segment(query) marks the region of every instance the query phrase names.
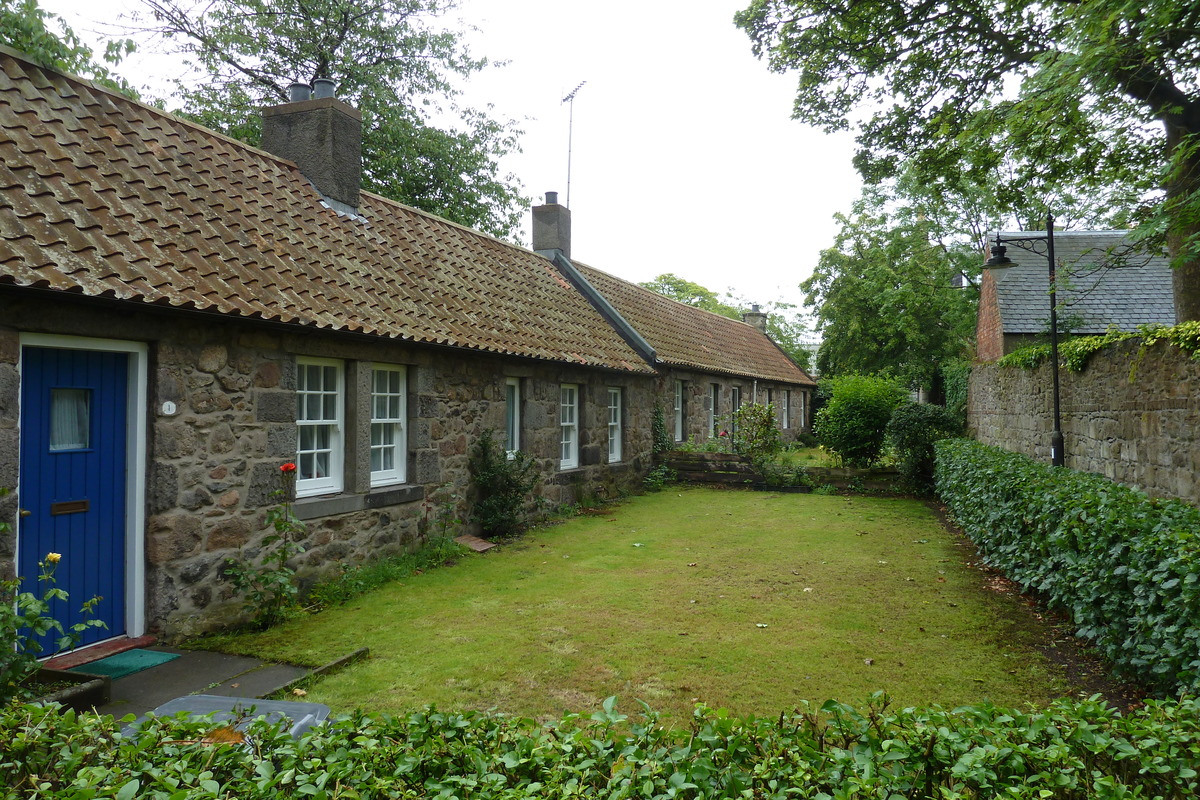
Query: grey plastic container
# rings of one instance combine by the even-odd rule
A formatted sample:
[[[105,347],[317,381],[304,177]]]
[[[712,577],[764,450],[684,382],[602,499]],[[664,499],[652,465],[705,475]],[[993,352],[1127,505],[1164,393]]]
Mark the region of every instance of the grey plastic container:
[[[186,712],[193,716],[211,715],[214,723],[230,723],[241,718],[236,727],[243,730],[253,719],[265,718],[269,722],[287,724],[291,735],[297,739],[311,728],[327,719],[331,708],[322,704],[212,695],[189,695],[170,700],[154,709],[152,713],[157,717],[173,716],[181,712]],[[121,730],[124,735],[131,735],[145,718],[143,717]]]

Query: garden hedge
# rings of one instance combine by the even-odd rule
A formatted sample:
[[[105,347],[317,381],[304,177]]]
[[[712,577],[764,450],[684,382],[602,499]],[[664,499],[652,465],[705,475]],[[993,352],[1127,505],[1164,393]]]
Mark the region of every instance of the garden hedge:
[[[1200,686],[1200,509],[1180,501],[1156,499],[1096,475],[1052,467],[1017,454],[963,439],[937,443],[936,490],[962,529],[977,545],[986,561],[1026,588],[1042,593],[1051,606],[1070,612],[1079,636],[1091,640],[1114,666],[1158,693],[1195,692]]]
[[[427,710],[402,717],[357,713],[314,729],[298,741],[264,723],[253,723],[243,744],[213,733],[211,723],[175,719],[153,720],[125,738],[111,716],[77,715],[57,707],[10,706],[0,711],[0,796],[7,798],[238,798],[476,798],[483,800],[554,797],[659,798],[1002,798],[1193,798],[1200,789],[1200,702],[1159,700],[1124,716],[1098,700],[1060,701],[1044,710],[1015,711],[985,705],[955,709],[893,710],[877,697],[862,711],[834,702],[768,719],[735,719],[699,706],[690,729],[665,730],[649,712],[633,722],[618,712],[611,699],[592,717],[569,716],[550,724],[479,713],[454,714]]]

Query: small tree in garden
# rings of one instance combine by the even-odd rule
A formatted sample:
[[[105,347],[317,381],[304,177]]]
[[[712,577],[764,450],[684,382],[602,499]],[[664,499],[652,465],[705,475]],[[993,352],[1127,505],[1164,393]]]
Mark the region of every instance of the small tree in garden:
[[[814,431],[819,441],[849,466],[869,466],[877,461],[884,445],[887,427],[894,410],[905,398],[906,393],[903,387],[893,379],[878,376],[860,375],[848,375],[828,379],[830,399],[814,418]]]
[[[536,462],[528,454],[518,451],[510,456],[496,440],[492,431],[487,429],[477,440],[470,453],[469,468],[477,495],[471,519],[480,524],[483,533],[500,538],[510,538],[523,528],[530,505],[536,502],[529,497],[539,480]]]
[[[750,403],[741,406],[733,415],[734,423],[733,447],[736,452],[749,458],[753,463],[758,464],[774,456],[782,448],[780,434],[773,405]]]

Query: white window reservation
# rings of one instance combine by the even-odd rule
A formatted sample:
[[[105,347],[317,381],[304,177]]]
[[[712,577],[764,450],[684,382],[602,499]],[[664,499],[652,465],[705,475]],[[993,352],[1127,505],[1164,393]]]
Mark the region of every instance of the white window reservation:
[[[371,424],[371,486],[378,486],[404,482],[406,478],[407,449],[406,442],[406,369],[402,366],[375,365],[372,369]]]
[[[799,426],[802,430],[806,430],[807,422],[807,406],[808,392],[803,390],[800,393],[799,420]]]
[[[344,411],[343,366],[341,361],[303,358],[297,360],[297,423],[298,431],[296,496],[306,496],[341,491],[343,484],[343,444]]]
[[[520,447],[520,378],[507,378],[505,392],[505,411],[506,417],[505,440],[504,446],[509,458],[513,458]]]
[[[736,386],[731,388],[731,412],[730,433],[734,435],[737,431],[737,412],[740,408],[741,402],[741,388]]]
[[[560,469],[569,469],[579,467],[579,430],[578,413],[579,409],[578,386],[574,384],[561,384],[560,389]]]
[[[674,402],[673,406],[674,424],[674,441],[679,442],[684,441],[684,382],[677,379],[674,383]]]
[[[608,387],[608,462],[618,462],[622,460],[622,390],[617,387]]]
[[[784,390],[781,403],[781,407],[782,429],[790,429],[790,390]]]

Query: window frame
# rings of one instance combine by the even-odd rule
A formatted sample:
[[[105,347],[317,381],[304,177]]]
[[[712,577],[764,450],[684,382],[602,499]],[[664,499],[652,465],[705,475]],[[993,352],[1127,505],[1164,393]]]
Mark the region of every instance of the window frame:
[[[711,382],[709,396],[710,405],[708,417],[709,438],[717,438],[719,434],[718,423],[720,384]]]
[[[784,389],[782,397],[781,411],[782,429],[786,430],[790,428],[790,415],[791,409],[790,396],[791,392],[790,389]]]
[[[512,460],[520,450],[521,428],[521,383],[520,378],[508,377],[505,383],[505,439],[504,446],[507,457]]]
[[[621,388],[611,386],[607,388],[608,404],[608,421],[607,425],[608,439],[608,463],[617,463],[623,460],[623,395]]]
[[[559,465],[561,470],[573,469],[579,467],[579,384],[564,383],[559,385],[560,391],[560,454]],[[568,412],[571,418],[567,420]]]
[[[675,379],[674,386],[673,415],[674,425],[674,441],[678,443],[685,441],[684,416],[684,381]]]
[[[737,424],[737,412],[740,408],[741,404],[741,386],[733,386],[731,389],[731,410],[730,433],[736,435],[738,429]]]
[[[407,367],[401,365],[374,363],[370,365],[371,382],[368,462],[370,466],[369,484],[372,488],[383,486],[405,483],[407,479]],[[374,454],[378,449],[382,452],[391,451],[393,467],[389,469],[374,469]],[[383,445],[376,444],[375,433],[378,426],[392,426],[393,442]],[[398,375],[398,388],[393,391],[390,383],[382,393],[376,381],[379,374]],[[394,405],[397,416],[379,416],[377,401],[382,398],[387,401],[389,414]]]
[[[300,356],[296,360],[297,371],[296,382],[296,462],[298,467],[295,485],[297,498],[341,492],[344,487],[345,435],[345,364],[341,360]],[[313,397],[334,398],[334,413],[332,417],[306,418],[310,404],[308,400]],[[328,453],[328,468],[326,476],[303,478],[306,455],[312,455],[314,467],[317,453]],[[305,429],[326,429],[328,433],[327,447],[302,450]],[[309,367],[320,368],[321,388],[308,388]],[[333,369],[333,389],[324,386],[328,367]],[[323,398],[320,403],[322,415],[326,412]]]

